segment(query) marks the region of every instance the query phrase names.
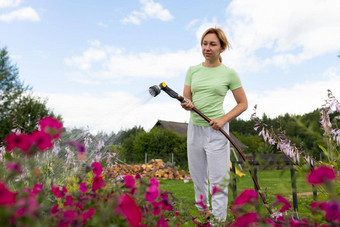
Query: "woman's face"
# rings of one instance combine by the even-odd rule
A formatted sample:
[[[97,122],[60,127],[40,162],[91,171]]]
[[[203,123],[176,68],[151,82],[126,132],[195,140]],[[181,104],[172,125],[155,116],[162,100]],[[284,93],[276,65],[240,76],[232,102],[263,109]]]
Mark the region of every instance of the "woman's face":
[[[202,47],[202,53],[205,59],[211,61],[213,61],[218,60],[218,59],[220,55],[223,51],[219,40],[216,34],[214,33],[209,33],[203,38]]]

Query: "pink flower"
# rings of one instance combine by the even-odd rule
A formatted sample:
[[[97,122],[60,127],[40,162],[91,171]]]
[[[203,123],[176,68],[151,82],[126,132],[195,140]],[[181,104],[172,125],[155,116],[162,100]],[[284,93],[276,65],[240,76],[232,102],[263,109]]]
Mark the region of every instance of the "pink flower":
[[[200,196],[200,201],[195,203],[196,204],[202,207],[204,211],[205,209],[206,211],[206,204],[205,206],[203,199],[204,201],[204,197],[202,193]]]
[[[33,188],[33,193],[37,194],[38,193],[42,191],[43,189],[44,184],[35,184]]]
[[[312,169],[307,178],[308,183],[316,185],[320,185],[336,179],[336,174],[334,170],[334,169],[324,166],[322,166],[316,169]]]
[[[216,194],[217,193],[224,193],[222,189],[221,189],[216,185],[214,185],[212,191],[212,195]]]
[[[36,131],[32,133],[31,136],[33,142],[39,149],[43,151],[48,149],[52,148],[53,144],[52,143],[52,139],[50,135],[44,132],[40,131]]]
[[[58,204],[56,204],[51,208],[51,212],[52,216],[56,216],[55,217],[59,215],[60,211],[58,207]]]
[[[39,121],[39,125],[41,130],[42,131],[52,136],[52,138],[57,139],[59,138],[61,133],[62,133],[63,127],[62,123],[60,123],[57,119],[50,117],[45,117]]]
[[[170,200],[169,199],[168,193],[166,192],[165,192],[160,195],[161,199],[161,203],[160,201],[163,210],[171,211],[173,208],[173,207]]]
[[[99,162],[93,162],[91,166],[92,166],[92,170],[95,175],[98,176],[102,174],[103,170],[102,166],[101,165]]]
[[[68,141],[67,144],[74,146],[77,150],[78,152],[83,153],[85,152],[85,146],[81,143],[77,141]]]
[[[72,195],[67,195],[66,197],[66,201],[64,202],[64,206],[72,206],[73,204],[73,199]]]
[[[289,226],[292,227],[305,227],[312,226],[310,225],[306,222],[291,218],[290,218],[289,222]]]
[[[152,185],[156,185],[157,188],[159,185],[159,181],[155,178],[151,178],[149,181],[150,184]]]
[[[125,175],[124,178],[125,187],[129,188],[133,188],[135,184],[135,180],[133,176],[129,175]]]
[[[92,218],[95,213],[96,209],[95,208],[91,208],[89,209],[83,213],[83,220],[85,223],[88,219]]]
[[[276,194],[276,199],[273,204],[274,206],[279,204],[283,204],[282,208],[280,210],[281,213],[283,213],[288,210],[291,209],[291,205],[288,200],[286,200],[283,196],[278,194],[277,196]]]
[[[156,227],[168,227],[168,223],[166,222],[169,221],[164,219],[164,215],[163,213],[161,217],[158,221]]]
[[[155,201],[151,203],[151,204],[153,208],[152,212],[151,212],[154,216],[158,216],[161,212],[161,207],[159,202]]]
[[[249,226],[254,223],[258,222],[258,218],[256,213],[255,212],[252,212],[245,214],[237,218],[236,219],[234,223],[231,225],[236,227],[245,226],[243,227]]]
[[[159,194],[159,190],[157,185],[153,184],[151,185],[147,188],[147,189],[145,193],[145,200],[151,202],[152,202],[157,198]]]
[[[6,185],[4,183],[0,182],[0,206],[12,205],[15,204],[16,200],[16,195],[18,194],[11,192],[11,191],[7,189]]]
[[[67,190],[65,186],[62,187],[62,190],[60,190],[60,186],[57,186],[53,185],[51,189],[51,192],[56,196],[54,197],[61,198],[65,197],[65,196],[67,192]]]
[[[138,226],[139,224],[142,220],[142,214],[134,199],[132,199],[127,193],[119,198],[119,203],[117,209],[118,212],[124,215],[131,226]]]
[[[23,172],[20,166],[20,163],[16,162],[10,162],[6,164],[7,169],[11,170],[20,174]]]
[[[93,179],[92,186],[92,190],[94,191],[98,190],[103,187],[103,178],[100,176],[95,176]]]
[[[73,210],[66,210],[68,211],[64,211],[63,214],[63,220],[62,218],[61,223],[65,224],[66,225],[67,225],[74,221],[76,217],[76,212]]]
[[[9,135],[5,138],[6,145],[7,144],[6,148],[8,151],[12,151],[16,148],[20,149],[22,151],[29,151],[32,145],[32,141],[29,135],[25,134],[17,134],[13,133]]]
[[[80,183],[79,187],[79,191],[84,194],[85,193],[88,191],[87,184],[86,182],[81,182],[83,183]]]
[[[252,204],[252,200],[257,200],[258,196],[258,195],[254,189],[245,189],[241,194],[237,196],[237,198],[235,200],[234,205],[242,205],[246,203]]]
[[[324,204],[323,203],[322,209],[326,211],[326,219],[340,223],[340,200],[331,200]]]

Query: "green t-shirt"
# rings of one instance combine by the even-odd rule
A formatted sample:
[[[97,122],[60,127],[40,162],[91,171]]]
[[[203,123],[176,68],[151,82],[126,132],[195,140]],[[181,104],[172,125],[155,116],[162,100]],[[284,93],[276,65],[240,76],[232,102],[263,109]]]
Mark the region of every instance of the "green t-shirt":
[[[205,115],[211,119],[216,119],[222,117],[225,113],[223,108],[223,104],[226,94],[229,89],[233,90],[241,87],[242,85],[238,75],[234,70],[229,68],[222,64],[220,66],[212,68],[204,67],[203,64],[198,64],[200,65],[192,66],[188,69],[185,81],[185,85],[190,86],[192,95],[192,102],[195,107]],[[209,126],[209,123],[192,110],[190,120],[194,125],[203,126]]]

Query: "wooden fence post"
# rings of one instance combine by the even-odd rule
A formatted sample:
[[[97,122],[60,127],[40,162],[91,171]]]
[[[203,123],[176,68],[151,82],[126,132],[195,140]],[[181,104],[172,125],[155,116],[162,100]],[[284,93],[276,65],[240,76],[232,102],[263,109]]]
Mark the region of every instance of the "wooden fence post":
[[[231,170],[233,173],[231,184],[231,188],[233,193],[233,198],[236,199],[237,195],[237,187],[236,176],[235,163],[232,162],[232,166]]]
[[[318,196],[317,195],[317,188],[313,185],[312,184],[313,196],[313,200],[316,201]]]
[[[292,194],[293,202],[293,206],[295,213],[296,215],[298,211],[297,191],[296,184],[295,169],[293,165],[292,164],[290,168],[291,178]]]
[[[257,169],[255,165],[256,165],[255,163],[253,171],[254,177],[256,181],[257,182],[258,182],[257,175]],[[256,192],[258,192],[257,188],[254,182],[254,187]]]

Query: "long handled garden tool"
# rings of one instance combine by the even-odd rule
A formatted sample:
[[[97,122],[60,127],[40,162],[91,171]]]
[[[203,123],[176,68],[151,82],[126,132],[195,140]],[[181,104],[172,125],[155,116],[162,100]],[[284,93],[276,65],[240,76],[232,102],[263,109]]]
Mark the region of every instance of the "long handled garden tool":
[[[149,89],[149,93],[154,97],[156,97],[162,90],[168,94],[169,96],[178,100],[182,103],[186,102],[188,101],[184,98],[167,86],[165,82],[163,82],[159,84],[161,85],[155,85],[150,87]],[[256,188],[262,200],[270,214],[272,214],[273,213],[268,205],[268,204],[265,197],[261,191],[260,187],[251,169],[252,168],[249,168],[249,172],[252,178]],[[238,152],[242,158],[244,162],[248,163],[243,153],[238,147],[232,140],[228,134],[222,129],[218,129],[230,142],[235,148]],[[197,108],[194,107],[191,109],[208,122],[212,121],[211,120],[197,109]]]

